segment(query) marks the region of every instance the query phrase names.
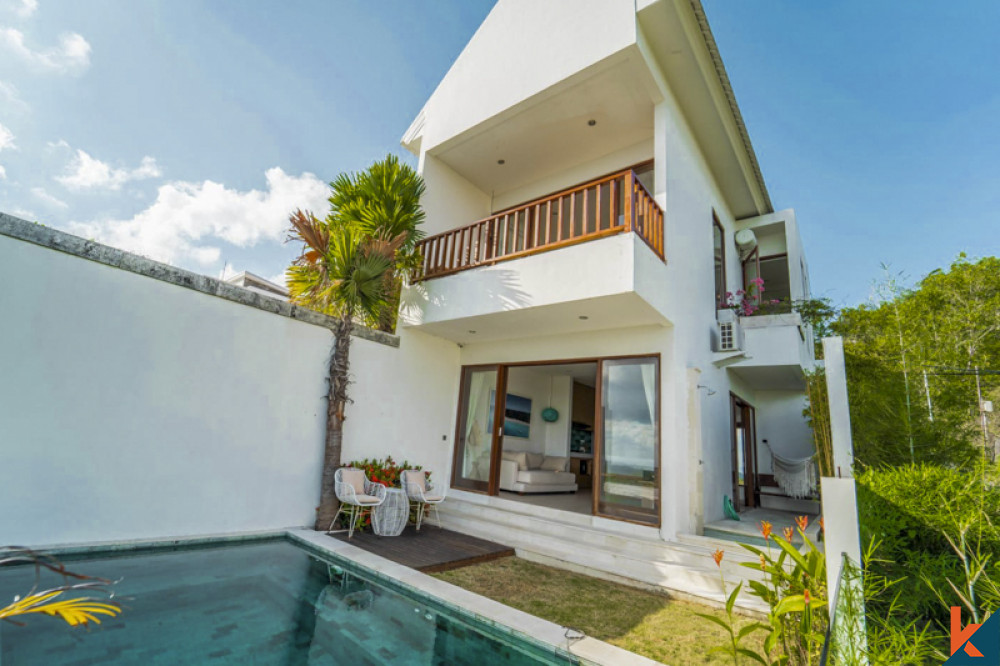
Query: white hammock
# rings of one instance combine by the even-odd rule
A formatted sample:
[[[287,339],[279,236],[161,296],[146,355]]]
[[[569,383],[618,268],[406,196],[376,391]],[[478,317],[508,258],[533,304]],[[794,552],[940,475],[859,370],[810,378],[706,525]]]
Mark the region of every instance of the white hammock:
[[[782,491],[792,498],[799,499],[811,496],[817,488],[817,481],[816,466],[813,461],[815,457],[815,453],[803,458],[786,458],[775,453],[769,444],[765,443],[772,457],[772,464],[775,480]]]

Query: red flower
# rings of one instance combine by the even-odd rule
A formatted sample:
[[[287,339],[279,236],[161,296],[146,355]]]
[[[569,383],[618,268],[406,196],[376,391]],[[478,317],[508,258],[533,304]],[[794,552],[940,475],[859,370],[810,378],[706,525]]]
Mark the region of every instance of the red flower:
[[[787,527],[782,531],[786,541],[791,542],[794,536],[794,529],[791,527]]]
[[[721,563],[723,559],[724,555],[724,551],[718,548],[713,554],[713,558],[717,566],[721,568]]]
[[[805,589],[803,594],[804,598],[804,601],[807,607],[809,605],[811,600],[811,596],[809,590]]]
[[[763,520],[760,523],[760,530],[765,540],[769,540],[772,530],[773,524],[767,521]]]
[[[803,515],[796,517],[795,521],[797,525],[800,530],[805,531],[808,525],[808,516]]]

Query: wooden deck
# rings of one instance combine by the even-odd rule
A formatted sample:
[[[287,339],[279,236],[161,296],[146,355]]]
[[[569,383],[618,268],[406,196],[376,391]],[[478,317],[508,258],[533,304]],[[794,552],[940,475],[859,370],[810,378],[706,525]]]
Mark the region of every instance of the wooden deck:
[[[337,533],[332,536],[360,548],[425,573],[441,572],[491,560],[515,555],[514,549],[500,544],[429,525],[422,526],[419,532],[409,525],[399,537],[382,537],[369,532],[356,532],[349,540],[346,533]]]

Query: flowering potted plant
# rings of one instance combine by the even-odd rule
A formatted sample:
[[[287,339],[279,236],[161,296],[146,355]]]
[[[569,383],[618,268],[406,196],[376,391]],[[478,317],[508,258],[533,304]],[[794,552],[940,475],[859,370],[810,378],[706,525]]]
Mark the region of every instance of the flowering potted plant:
[[[396,463],[391,455],[381,459],[376,458],[357,460],[347,463],[346,467],[352,467],[362,470],[367,478],[373,483],[378,483],[388,488],[400,488],[401,472],[405,470],[422,470],[422,465],[414,465],[405,460],[401,463]],[[371,525],[371,513],[359,518],[354,530],[363,530]],[[415,509],[411,509],[411,522],[415,522]],[[430,471],[426,475],[430,480]]]
[[[761,297],[764,292],[764,280],[758,277],[751,280],[746,290],[742,289],[735,292],[726,292],[723,307],[734,311],[738,316],[745,317],[752,316],[758,312],[762,305],[778,305],[781,301],[777,299],[765,301]]]

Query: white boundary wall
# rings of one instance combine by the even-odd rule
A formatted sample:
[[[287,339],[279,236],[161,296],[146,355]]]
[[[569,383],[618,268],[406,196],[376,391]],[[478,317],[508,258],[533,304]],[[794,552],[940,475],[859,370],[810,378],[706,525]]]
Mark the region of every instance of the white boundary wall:
[[[334,335],[329,329],[5,236],[0,234],[0,411],[0,544],[32,545],[205,534],[311,525],[318,496],[325,422],[325,373]],[[49,231],[61,240],[80,240]],[[124,255],[133,264],[145,261]],[[175,270],[151,264],[155,270]]]

